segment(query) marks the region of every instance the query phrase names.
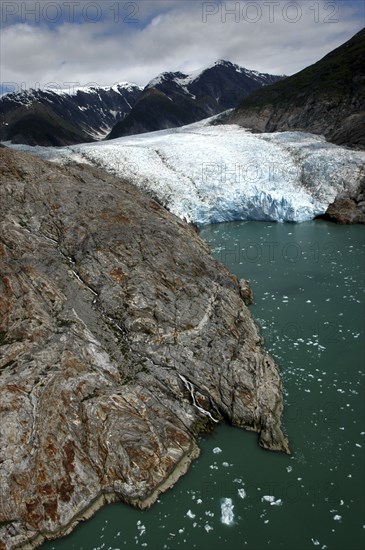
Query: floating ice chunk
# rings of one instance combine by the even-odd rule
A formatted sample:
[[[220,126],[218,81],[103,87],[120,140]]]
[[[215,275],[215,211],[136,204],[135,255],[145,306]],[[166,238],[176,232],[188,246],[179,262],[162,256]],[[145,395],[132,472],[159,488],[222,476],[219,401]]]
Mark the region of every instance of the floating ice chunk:
[[[342,518],[342,516],[336,514],[333,518],[335,521],[340,521]]]
[[[270,505],[282,506],[282,500],[280,499],[275,500],[275,497],[271,495],[264,495],[261,500],[262,500],[263,503],[265,501],[270,503]]]
[[[242,500],[243,499],[246,498],[246,493],[245,489],[241,488],[239,489],[238,490],[238,494]]]
[[[142,524],[140,520],[138,520],[137,523],[137,528],[139,532],[140,537],[141,536],[146,532],[146,528],[145,525]]]
[[[190,518],[193,519],[197,516],[189,509],[186,515]]]
[[[231,498],[224,498],[221,503],[221,522],[226,525],[230,525],[233,524],[234,518],[234,511],[233,513],[234,506]]]
[[[213,452],[214,454],[218,454],[222,452],[222,449],[218,447],[214,447],[216,448],[213,448]]]
[[[316,539],[313,539],[313,537],[311,540],[313,544],[313,545],[317,546],[321,543]]]
[[[292,470],[292,466],[287,466],[286,469],[289,474]]]
[[[205,529],[207,533],[212,530],[213,530],[213,527],[207,524],[204,525],[204,529]]]

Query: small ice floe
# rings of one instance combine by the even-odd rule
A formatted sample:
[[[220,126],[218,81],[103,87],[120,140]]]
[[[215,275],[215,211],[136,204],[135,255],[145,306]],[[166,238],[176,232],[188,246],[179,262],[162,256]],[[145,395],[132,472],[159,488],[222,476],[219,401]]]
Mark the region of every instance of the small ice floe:
[[[213,448],[213,452],[214,454],[218,454],[222,452],[222,449],[218,447],[214,447],[216,448]]]
[[[197,499],[196,503],[197,501],[197,504],[201,504],[202,503],[202,499],[198,498],[200,499]]]
[[[279,506],[283,505],[282,504],[282,500],[280,499],[275,500],[277,501],[270,502],[270,505]]]
[[[286,469],[289,474],[292,470],[292,466],[287,466]]]
[[[246,493],[245,489],[241,488],[239,489],[238,490],[238,494],[241,499],[247,498],[246,497]]]
[[[213,527],[208,524],[205,524],[204,526],[204,530],[205,529],[208,534],[209,532],[209,531],[213,530]]]
[[[223,498],[221,502],[221,522],[226,525],[230,525],[233,524],[234,518],[234,514],[233,510],[234,506],[231,498]]]
[[[336,514],[333,518],[335,521],[341,521],[342,517],[342,516]]]
[[[313,544],[313,545],[317,546],[321,543],[316,539],[313,539],[313,537],[311,540]]]
[[[189,518],[193,519],[197,516],[189,509],[187,513],[186,514]]]
[[[271,495],[264,495],[261,500],[262,500],[263,503],[265,501],[270,503],[270,505],[281,506],[282,504],[282,500],[280,499],[275,500],[275,497]]]
[[[227,462],[222,462],[222,466],[227,467],[229,467],[231,465]]]
[[[137,528],[139,532],[140,537],[141,536],[146,532],[146,528],[145,525],[142,524],[140,520],[138,520],[137,523]]]

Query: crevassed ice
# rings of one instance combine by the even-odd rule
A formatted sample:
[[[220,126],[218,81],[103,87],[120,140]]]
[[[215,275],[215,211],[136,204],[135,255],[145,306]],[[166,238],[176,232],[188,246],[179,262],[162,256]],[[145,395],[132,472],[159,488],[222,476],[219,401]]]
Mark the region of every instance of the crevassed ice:
[[[77,157],[91,163],[95,163],[128,180],[149,193],[179,217],[200,225],[219,222],[239,220],[288,221],[302,222],[323,213],[340,191],[355,189],[365,173],[365,153],[336,146],[325,141],[323,137],[301,132],[287,132],[272,134],[252,134],[235,125],[211,126],[207,119],[187,126],[101,142],[54,149],[30,148],[32,153],[60,162]]]

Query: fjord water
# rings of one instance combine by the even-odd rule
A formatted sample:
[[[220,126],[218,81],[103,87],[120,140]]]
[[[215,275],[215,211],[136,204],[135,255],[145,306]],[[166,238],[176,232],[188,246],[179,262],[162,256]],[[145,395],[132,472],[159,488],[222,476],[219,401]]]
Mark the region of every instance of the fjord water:
[[[261,222],[242,222],[213,225],[202,229],[201,236],[211,245],[212,253],[240,278],[248,278],[254,291],[255,303],[250,308],[265,337],[265,345],[275,358],[281,371],[285,392],[284,428],[289,438],[292,456],[265,451],[258,447],[256,434],[221,425],[213,434],[201,439],[202,454],[186,475],[149,510],[141,512],[119,503],[104,507],[92,519],[81,525],[68,537],[42,545],[42,550],[113,550],[139,547],[156,550],[179,548],[205,550],[267,549],[304,550],[313,548],[333,550],[359,550],[365,547],[364,464],[365,432],[364,411],[364,229],[360,226],[338,226],[320,221],[298,224],[285,224]]]

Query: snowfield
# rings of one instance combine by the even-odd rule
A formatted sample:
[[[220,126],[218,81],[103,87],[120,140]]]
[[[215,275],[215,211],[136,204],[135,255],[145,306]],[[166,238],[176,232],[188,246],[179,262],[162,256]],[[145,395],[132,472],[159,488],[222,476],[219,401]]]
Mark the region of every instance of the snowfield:
[[[252,134],[237,125],[210,125],[212,118],[183,127],[105,141],[60,148],[31,147],[6,144],[17,149],[25,150],[49,160],[64,163],[74,161],[92,163],[129,180],[140,188],[148,192],[177,216],[199,225],[236,220],[257,220],[302,222],[323,213],[339,192],[356,188],[365,173],[365,153],[336,146],[327,142],[320,136],[298,132],[289,132],[269,134]]]

